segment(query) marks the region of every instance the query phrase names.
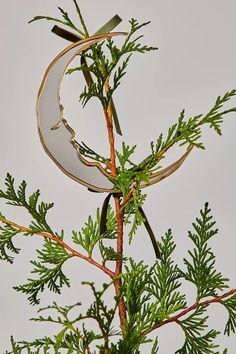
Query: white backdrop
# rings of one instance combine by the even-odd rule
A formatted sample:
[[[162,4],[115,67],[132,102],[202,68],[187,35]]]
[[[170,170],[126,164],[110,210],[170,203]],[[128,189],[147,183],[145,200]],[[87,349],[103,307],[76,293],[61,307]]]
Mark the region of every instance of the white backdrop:
[[[136,159],[140,160],[149,152],[149,143],[176,121],[180,111],[185,108],[188,116],[207,112],[212,106],[216,97],[236,87],[236,44],[235,40],[236,26],[235,18],[236,4],[233,0],[220,1],[216,0],[143,1],[137,0],[114,2],[106,0],[96,1],[79,0],[91,34],[116,13],[124,19],[117,29],[126,31],[129,27],[128,21],[132,16],[140,21],[152,20],[151,24],[144,32],[148,43],[159,47],[159,51],[151,54],[137,55],[132,61],[115,100],[124,134],[123,138],[131,144],[138,144]],[[21,0],[8,2],[0,0],[1,62],[0,173],[0,186],[3,187],[5,175],[9,171],[19,183],[23,178],[28,182],[30,191],[40,188],[43,201],[54,201],[56,205],[48,217],[54,229],[65,229],[68,241],[73,228],[79,230],[89,213],[93,214],[103,201],[104,195],[89,193],[86,189],[64,175],[45,154],[40,144],[36,127],[35,106],[36,96],[44,71],[49,63],[68,43],[50,33],[53,23],[41,22],[30,25],[26,22],[36,15],[56,15],[56,7],[60,6],[73,13],[72,1]],[[158,237],[171,226],[177,243],[176,259],[181,260],[190,244],[185,234],[205,201],[209,201],[220,231],[219,236],[213,241],[212,246],[217,256],[217,267],[231,280],[230,285],[235,288],[235,260],[236,238],[235,232],[236,116],[232,114],[227,117],[223,126],[223,137],[219,138],[212,130],[205,129],[203,136],[207,151],[194,151],[177,173],[159,184],[149,188],[145,210]],[[16,242],[22,249],[13,266],[0,262],[0,352],[4,352],[8,347],[10,334],[17,339],[31,339],[55,332],[53,327],[28,322],[28,318],[34,317],[37,309],[30,306],[25,296],[14,291],[11,286],[23,283],[29,275],[29,261],[35,257],[35,249],[42,243],[36,236],[29,239],[21,238]],[[79,88],[75,75],[71,82],[66,82],[64,91],[68,114],[76,117],[80,115],[79,128],[86,141],[102,152],[106,151],[107,141],[100,134],[96,134],[101,116],[95,103],[83,112],[78,103]],[[107,281],[106,277],[77,259],[66,266],[66,271],[72,278],[71,289],[64,289],[61,298],[47,291],[42,297],[41,307],[56,299],[61,305],[81,301],[87,305],[90,297],[80,282],[84,280]],[[174,326],[170,325],[160,330],[160,345],[162,354],[172,354],[183,341],[182,333]],[[142,258],[147,262],[152,261],[153,255],[145,230],[141,228],[129,251],[137,259]],[[211,309],[210,325],[219,330],[223,330],[227,315],[220,306],[214,305]],[[28,218],[22,210],[6,207],[1,203],[1,211],[21,224],[27,224]],[[228,346],[230,354],[235,354],[236,338],[227,339],[222,336],[218,339],[222,349]],[[194,292],[194,288],[188,286],[186,290],[190,299]],[[147,353],[149,348],[144,348],[142,353]],[[232,102],[236,107],[236,99]]]

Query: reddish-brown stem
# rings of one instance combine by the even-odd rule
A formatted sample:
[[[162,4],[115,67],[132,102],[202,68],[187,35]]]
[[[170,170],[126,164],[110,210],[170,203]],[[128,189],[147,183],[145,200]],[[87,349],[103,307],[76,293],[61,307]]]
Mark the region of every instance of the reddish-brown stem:
[[[207,306],[213,303],[219,303],[224,299],[232,295],[236,294],[236,289],[233,289],[228,292],[220,296],[218,296],[214,298],[200,302],[197,302],[195,303],[191,306],[185,309],[176,315],[160,323],[158,323],[151,328],[141,333],[144,336],[156,329],[157,329],[169,323],[175,322],[178,323],[180,318],[184,316],[190,312],[196,309],[201,306],[207,305]]]
[[[78,252],[72,248],[61,239],[55,235],[44,232],[37,232],[33,233],[36,234],[45,238],[50,239],[59,244],[70,252],[73,257],[78,257],[90,263],[101,270],[108,275],[113,279],[114,279],[116,274],[106,267],[102,265],[97,262],[91,257],[86,256]],[[33,231],[31,229],[17,224],[2,217],[0,217],[0,221],[13,227],[24,233],[29,233]]]
[[[104,111],[107,127],[108,135],[110,150],[110,162],[111,160],[110,166],[113,177],[117,176],[116,158],[115,149],[115,142],[113,128],[113,122],[111,102],[108,105],[107,109],[104,109]],[[118,196],[114,196],[116,213],[117,221],[117,252],[122,258],[123,252],[123,227],[124,217],[123,212],[119,213],[121,203],[120,200],[120,196],[116,195]],[[114,282],[115,289],[117,297],[120,298],[119,304],[118,305],[118,309],[120,321],[121,326],[124,332],[126,325],[126,309],[124,300],[123,296],[120,296],[120,289],[122,285],[122,281],[119,277]],[[117,277],[122,273],[122,263],[123,265],[122,259],[116,261],[116,266],[115,273]],[[107,78],[105,85],[106,92],[108,93],[109,89],[109,78]]]
[[[123,212],[119,212],[120,206],[120,199],[118,196],[114,196],[116,213],[117,213],[117,252],[121,257],[123,254],[123,222],[124,214]],[[118,275],[122,272],[122,260],[118,260],[116,263],[116,268],[115,272],[117,276]]]
[[[125,207],[132,198],[133,197],[134,189],[133,187],[132,189],[130,189],[127,195],[124,200],[120,206],[120,207],[117,212],[117,214],[122,212],[123,211]]]
[[[110,150],[110,166],[112,174],[115,178],[117,175],[116,161],[115,148],[115,140],[114,138],[113,125],[112,110],[111,101],[108,105],[107,109],[104,109],[104,111],[106,122],[108,135]],[[106,92],[108,93],[109,89],[109,78],[107,78],[105,85]]]
[[[110,157],[111,161],[110,165],[111,171],[113,176],[116,176],[117,174],[116,166],[115,161],[115,145],[114,141],[113,128],[112,121],[111,121],[109,116],[108,111],[104,110],[104,112],[106,120],[107,127],[108,133],[109,142],[110,148]]]
[[[120,197],[118,196],[114,196],[116,213],[117,215],[117,253],[121,256],[123,256],[123,231],[124,215],[123,211],[119,213],[120,207]],[[122,296],[118,308],[120,320],[122,328],[125,330],[126,326],[126,309],[123,297]],[[123,263],[122,259],[116,261],[116,266],[115,273],[118,277],[122,272],[122,267]],[[118,296],[120,292],[120,288],[122,285],[122,281],[119,277],[117,280],[116,278],[115,285],[116,293]]]

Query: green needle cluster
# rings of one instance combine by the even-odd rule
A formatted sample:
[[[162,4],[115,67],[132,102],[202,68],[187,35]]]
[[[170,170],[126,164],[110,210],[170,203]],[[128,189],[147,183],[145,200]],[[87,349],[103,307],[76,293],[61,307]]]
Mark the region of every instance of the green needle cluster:
[[[121,151],[115,151],[117,174],[108,177],[120,193],[116,197],[120,208],[107,206],[105,218],[103,209],[97,208],[94,216],[90,215],[81,230],[71,230],[71,235],[64,235],[64,231],[54,231],[47,221],[48,212],[53,208],[53,203],[42,202],[39,190],[28,196],[27,183],[23,180],[17,187],[12,176],[7,173],[4,190],[0,190],[0,200],[11,206],[25,208],[31,219],[29,225],[23,226],[9,220],[7,216],[0,212],[0,260],[13,263],[20,250],[15,240],[21,237],[43,237],[42,249],[37,249],[36,259],[31,260],[31,274],[24,284],[15,286],[15,290],[26,295],[30,304],[38,306],[45,289],[60,295],[65,286],[70,287],[70,279],[65,273],[64,264],[74,257],[100,269],[110,278],[98,288],[96,282],[87,282],[81,283],[93,294],[93,302],[85,309],[81,310],[81,303],[61,307],[55,302],[45,308],[38,309],[38,317],[30,319],[35,322],[48,323],[55,329],[54,335],[36,339],[31,341],[10,339],[10,349],[5,354],[43,353],[94,354],[142,354],[143,345],[150,344],[150,354],[160,353],[157,329],[172,322],[181,329],[184,339],[181,347],[174,352],[178,354],[227,354],[227,349],[221,351],[216,339],[221,332],[208,328],[209,306],[214,303],[222,305],[228,316],[223,333],[228,336],[236,332],[236,289],[229,289],[228,279],[217,268],[215,255],[211,246],[218,233],[208,202],[204,205],[187,235],[193,244],[187,253],[182,255],[182,263],[175,262],[175,249],[180,246],[175,244],[175,237],[170,229],[152,246],[159,249],[161,257],[146,265],[143,260],[135,261],[128,249],[122,250],[121,234],[131,243],[136,241],[138,228],[146,222],[141,208],[145,203],[147,195],[142,192],[142,184],[150,182],[150,174],[157,170],[169,149],[175,146],[184,146],[188,150],[194,148],[205,149],[202,139],[202,130],[205,125],[213,129],[218,135],[222,135],[222,123],[227,115],[236,111],[236,107],[224,108],[236,95],[235,89],[218,97],[208,113],[187,118],[183,109],[176,123],[167,129],[167,134],[161,133],[155,142],[150,142],[151,152],[141,163],[133,163],[136,146],[129,146],[123,142]],[[92,98],[98,99],[104,111],[111,110],[112,99],[125,74],[132,55],[136,53],[145,53],[157,50],[157,48],[142,43],[143,35],[137,34],[147,26],[150,22],[140,23],[132,18],[129,22],[129,31],[119,47],[113,38],[106,39],[80,54],[81,65],[69,69],[67,75],[78,72],[89,73],[94,79],[86,84],[79,98],[84,108]],[[73,0],[78,18],[78,25],[73,22],[67,12],[59,8],[62,18],[43,16],[36,16],[31,22],[43,19],[56,22],[71,30],[80,38],[88,37],[89,33],[77,1]],[[104,165],[108,170],[112,158],[102,156],[84,143],[79,144],[81,155]],[[189,283],[195,286],[195,295],[192,301],[188,300],[183,286]],[[95,324],[94,329],[89,328],[91,321]],[[106,301],[109,296],[109,307]]]

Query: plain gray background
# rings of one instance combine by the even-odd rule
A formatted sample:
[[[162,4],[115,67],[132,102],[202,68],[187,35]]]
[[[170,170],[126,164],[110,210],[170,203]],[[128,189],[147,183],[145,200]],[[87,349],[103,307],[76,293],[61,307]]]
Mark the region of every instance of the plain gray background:
[[[128,21],[132,16],[141,21],[152,20],[151,25],[144,31],[147,43],[160,47],[158,52],[134,57],[115,100],[124,134],[124,139],[131,144],[138,144],[135,160],[140,161],[149,151],[149,143],[176,121],[180,111],[186,107],[186,117],[200,113],[206,113],[212,106],[216,97],[236,87],[236,24],[235,20],[236,4],[234,0],[220,1],[216,0],[140,1],[79,1],[91,34],[114,15],[119,14],[124,22],[116,29],[125,30],[129,29]],[[43,201],[54,201],[56,206],[48,216],[54,229],[65,228],[66,240],[70,240],[71,229],[80,229],[89,213],[93,213],[101,204],[105,195],[89,193],[86,189],[64,175],[44,153],[37,134],[35,111],[36,95],[45,70],[52,59],[68,44],[49,32],[53,24],[48,22],[40,22],[28,26],[27,21],[36,15],[56,15],[58,5],[75,14],[72,1],[21,0],[8,2],[1,0],[0,24],[1,34],[1,73],[0,178],[2,187],[6,173],[11,172],[18,183],[25,178],[28,182],[30,192],[40,187]],[[217,256],[217,268],[231,279],[230,286],[235,288],[235,259],[236,237],[235,232],[236,116],[232,114],[227,117],[223,126],[223,137],[219,137],[211,130],[205,128],[203,136],[207,151],[194,151],[177,173],[160,183],[147,189],[148,197],[145,209],[155,232],[159,237],[171,226],[178,246],[174,257],[181,262],[190,244],[185,234],[205,201],[209,201],[220,231],[212,246]],[[19,238],[17,243],[22,249],[13,266],[2,262],[0,266],[0,349],[2,354],[8,347],[9,337],[13,334],[16,339],[31,339],[59,331],[47,325],[31,323],[27,320],[35,315],[37,308],[32,308],[24,295],[15,293],[11,286],[23,283],[30,274],[29,260],[35,258],[35,249],[42,244],[36,235],[30,239]],[[78,127],[81,136],[94,147],[106,153],[107,139],[96,129],[104,123],[98,104],[93,103],[84,112],[78,103],[79,90],[82,86],[75,77],[65,81],[64,97],[69,118],[74,117],[74,128]],[[91,298],[86,289],[79,284],[84,280],[96,280],[100,283],[108,279],[98,271],[79,260],[72,260],[65,268],[72,281],[71,289],[64,289],[61,298],[46,291],[42,297],[41,306],[47,305],[56,299],[61,304],[71,304],[81,300],[86,308]],[[173,354],[183,340],[182,332],[172,324],[159,330],[161,354]],[[137,259],[143,258],[147,262],[152,262],[153,254],[145,231],[142,227],[128,251]],[[224,309],[215,304],[210,310],[210,326],[222,331],[227,317]],[[20,224],[26,225],[29,220],[24,211],[7,207],[1,201],[1,211]],[[235,336],[228,339],[222,336],[218,339],[222,349],[228,346],[230,354],[235,354],[236,342]],[[194,288],[188,284],[186,290],[190,305],[193,301]],[[148,347],[143,347],[143,353],[149,353]],[[176,150],[175,158],[180,155],[180,150]],[[236,106],[236,97],[230,104]],[[122,139],[117,139],[119,145]]]

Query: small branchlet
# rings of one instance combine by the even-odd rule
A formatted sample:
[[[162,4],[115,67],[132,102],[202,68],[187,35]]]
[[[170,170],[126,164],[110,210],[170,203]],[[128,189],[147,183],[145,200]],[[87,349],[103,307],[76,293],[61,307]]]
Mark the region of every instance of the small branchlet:
[[[26,191],[27,183],[23,180],[20,184],[17,190],[16,190],[14,182],[14,178],[8,173],[5,180],[6,190],[5,192],[0,189],[0,199],[6,200],[7,204],[10,205],[22,207],[26,209],[33,219],[30,225],[30,229],[33,231],[29,234],[33,234],[38,231],[42,231],[46,232],[53,233],[52,229],[51,229],[46,220],[47,212],[53,207],[54,203],[49,203],[39,202],[40,194],[39,189],[27,198]]]
[[[1,260],[5,260],[10,263],[13,263],[15,257],[11,254],[19,254],[20,250],[20,249],[15,246],[13,242],[13,237],[19,234],[21,232],[20,231],[12,226],[7,224],[3,224],[3,226],[0,226],[0,258]],[[0,213],[0,217],[4,219],[6,218]],[[8,253],[11,252],[10,254]]]
[[[140,44],[140,40],[143,36],[132,37],[141,28],[149,24],[149,22],[139,24],[136,19],[131,19],[130,24],[131,28],[129,33],[122,46],[119,49],[115,44],[113,39],[109,38],[98,44],[92,46],[90,50],[80,54],[80,56],[89,60],[89,65],[85,66],[85,65],[69,69],[66,73],[70,74],[76,71],[87,70],[94,76],[95,81],[88,86],[86,85],[83,92],[80,94],[80,99],[84,107],[93,97],[97,97],[106,111],[113,95],[119,86],[122,78],[125,75],[128,64],[133,53],[144,53],[159,49],[158,48]],[[109,79],[109,86],[106,90],[106,84]],[[125,58],[119,66],[119,64],[123,57]],[[108,53],[106,55],[105,48]]]
[[[80,34],[83,38],[84,37],[88,36],[88,31],[81,13],[80,9],[76,0],[73,0],[77,12],[79,16],[80,23],[82,27],[83,30],[79,29],[73,22],[70,18],[69,14],[60,7],[58,7],[58,9],[62,17],[62,19],[54,18],[56,17],[44,16],[36,16],[31,20],[27,23],[31,23],[40,20],[46,20],[56,22],[62,24],[67,27],[68,27],[73,30]]]
[[[185,319],[180,322],[177,322],[183,330],[185,337],[185,341],[181,349],[177,350],[176,354],[194,353],[199,354],[205,353],[209,353],[216,354],[215,349],[220,346],[214,343],[215,338],[221,333],[215,330],[211,330],[206,333],[203,332],[208,328],[206,322],[209,316],[204,315],[206,307],[200,305],[194,312]]]
[[[27,341],[17,342],[11,337],[11,350],[5,354],[33,354],[43,352],[90,354],[139,354],[143,344],[151,343],[151,354],[157,354],[159,350],[158,338],[150,339],[149,334],[170,323],[175,323],[183,329],[184,343],[175,354],[189,354],[216,353],[218,345],[215,341],[219,332],[213,329],[208,329],[207,321],[208,317],[207,310],[212,303],[220,303],[229,315],[224,332],[228,336],[236,332],[236,289],[228,290],[228,280],[216,268],[216,258],[209,244],[218,233],[208,203],[205,204],[188,235],[194,246],[183,259],[184,265],[183,269],[174,261],[174,251],[176,247],[171,229],[167,231],[157,244],[161,254],[161,260],[154,261],[153,265],[147,265],[142,261],[138,262],[124,256],[123,247],[123,227],[132,224],[127,236],[130,243],[138,228],[145,220],[140,208],[145,202],[146,196],[141,193],[142,183],[149,183],[150,173],[160,167],[159,162],[165,157],[165,153],[176,144],[189,149],[193,147],[204,149],[204,145],[201,139],[204,124],[214,129],[218,136],[222,134],[221,126],[226,115],[236,111],[235,107],[227,109],[223,108],[227,102],[236,96],[236,90],[232,90],[217,98],[213,106],[207,114],[200,114],[186,119],[184,109],[180,114],[178,121],[169,128],[166,135],[160,134],[155,143],[151,142],[151,154],[138,164],[132,161],[136,146],[131,147],[123,143],[121,151],[115,152],[112,118],[112,98],[121,83],[133,53],[154,52],[157,48],[142,44],[142,35],[135,34],[150,23],[139,23],[134,19],[130,19],[130,30],[121,46],[117,46],[112,38],[106,39],[80,54],[82,59],[87,59],[88,63],[68,70],[68,75],[78,71],[89,72],[94,79],[84,89],[80,96],[83,107],[94,97],[98,98],[103,107],[107,122],[110,147],[110,158],[105,158],[93,150],[84,143],[78,144],[81,154],[107,166],[113,173],[110,179],[115,187],[120,193],[115,199],[116,209],[109,207],[105,219],[98,208],[95,218],[89,217],[81,231],[72,231],[72,240],[76,247],[82,248],[86,255],[70,247],[64,240],[63,231],[59,233],[53,232],[46,219],[48,211],[53,207],[52,203],[39,202],[40,193],[38,190],[28,197],[26,193],[27,184],[24,180],[16,189],[13,177],[9,173],[5,180],[6,191],[0,190],[0,199],[13,206],[23,207],[30,215],[32,219],[29,227],[24,227],[8,220],[0,212],[0,259],[13,263],[14,255],[19,253],[19,249],[14,243],[14,237],[21,233],[27,236],[38,235],[44,238],[43,250],[37,250],[38,259],[31,262],[35,278],[28,279],[27,283],[16,287],[16,290],[27,294],[31,304],[39,304],[40,294],[47,289],[59,294],[64,285],[70,286],[70,279],[62,272],[65,262],[75,256],[88,262],[109,276],[113,280],[108,284],[103,284],[102,290],[97,290],[94,283],[85,283],[92,290],[93,302],[83,314],[79,312],[80,302],[70,306],[60,306],[55,303],[39,311],[39,316],[31,320],[38,322],[46,322],[57,327],[55,336]],[[78,27],[66,11],[59,7],[62,18],[43,16],[36,16],[31,22],[43,19],[57,22],[75,31],[78,38],[89,37],[88,30],[76,0],[73,0],[79,22]],[[185,294],[181,291],[181,285],[186,281],[196,286],[196,297],[191,306],[187,303]],[[105,299],[112,284],[115,286],[116,295],[111,307],[106,306]],[[86,329],[88,319],[96,322],[97,329],[93,331]],[[100,252],[102,265],[92,258],[95,250]],[[106,261],[115,264],[115,272],[105,266]],[[115,327],[115,318],[118,311],[121,326]],[[50,315],[42,316],[43,311],[48,311]],[[120,165],[116,166],[116,157]],[[57,313],[56,318],[51,312]]]
[[[65,262],[70,258],[71,258],[71,254],[68,252],[61,246],[50,240],[46,239],[42,251],[37,250],[38,256],[38,261],[31,261],[31,263],[34,267],[31,273],[37,275],[37,279],[30,278],[27,283],[19,286],[14,287],[14,289],[27,295],[29,300],[31,304],[36,305],[40,303],[39,297],[39,293],[44,291],[47,286],[50,291],[60,294],[61,292],[61,288],[65,285],[70,286],[70,282],[68,278],[63,272],[62,268]]]
[[[236,90],[234,89],[217,98],[212,108],[206,115],[200,114],[185,120],[185,110],[181,111],[178,121],[169,128],[165,137],[163,133],[160,134],[155,143],[151,142],[151,155],[147,156],[143,161],[133,168],[135,170],[141,170],[145,169],[152,173],[154,167],[160,168],[161,167],[156,165],[164,158],[167,151],[176,144],[180,146],[187,146],[187,149],[194,147],[202,149],[206,148],[201,140],[202,132],[202,127],[207,125],[211,128],[213,128],[218,135],[222,135],[222,124],[226,115],[233,112],[236,112],[236,107],[225,110],[220,110],[227,102],[236,96]]]
[[[218,291],[222,291],[230,286],[227,285],[228,279],[222,276],[222,274],[215,269],[215,256],[212,250],[208,245],[209,240],[218,233],[218,230],[214,228],[215,224],[213,218],[210,214],[211,210],[209,207],[208,203],[206,203],[203,210],[200,211],[200,218],[197,218],[195,223],[193,223],[194,232],[189,231],[188,235],[194,244],[194,250],[188,252],[191,259],[184,258],[184,262],[186,266],[187,270],[181,273],[185,279],[196,285],[197,291],[197,301],[210,296],[218,297]]]

